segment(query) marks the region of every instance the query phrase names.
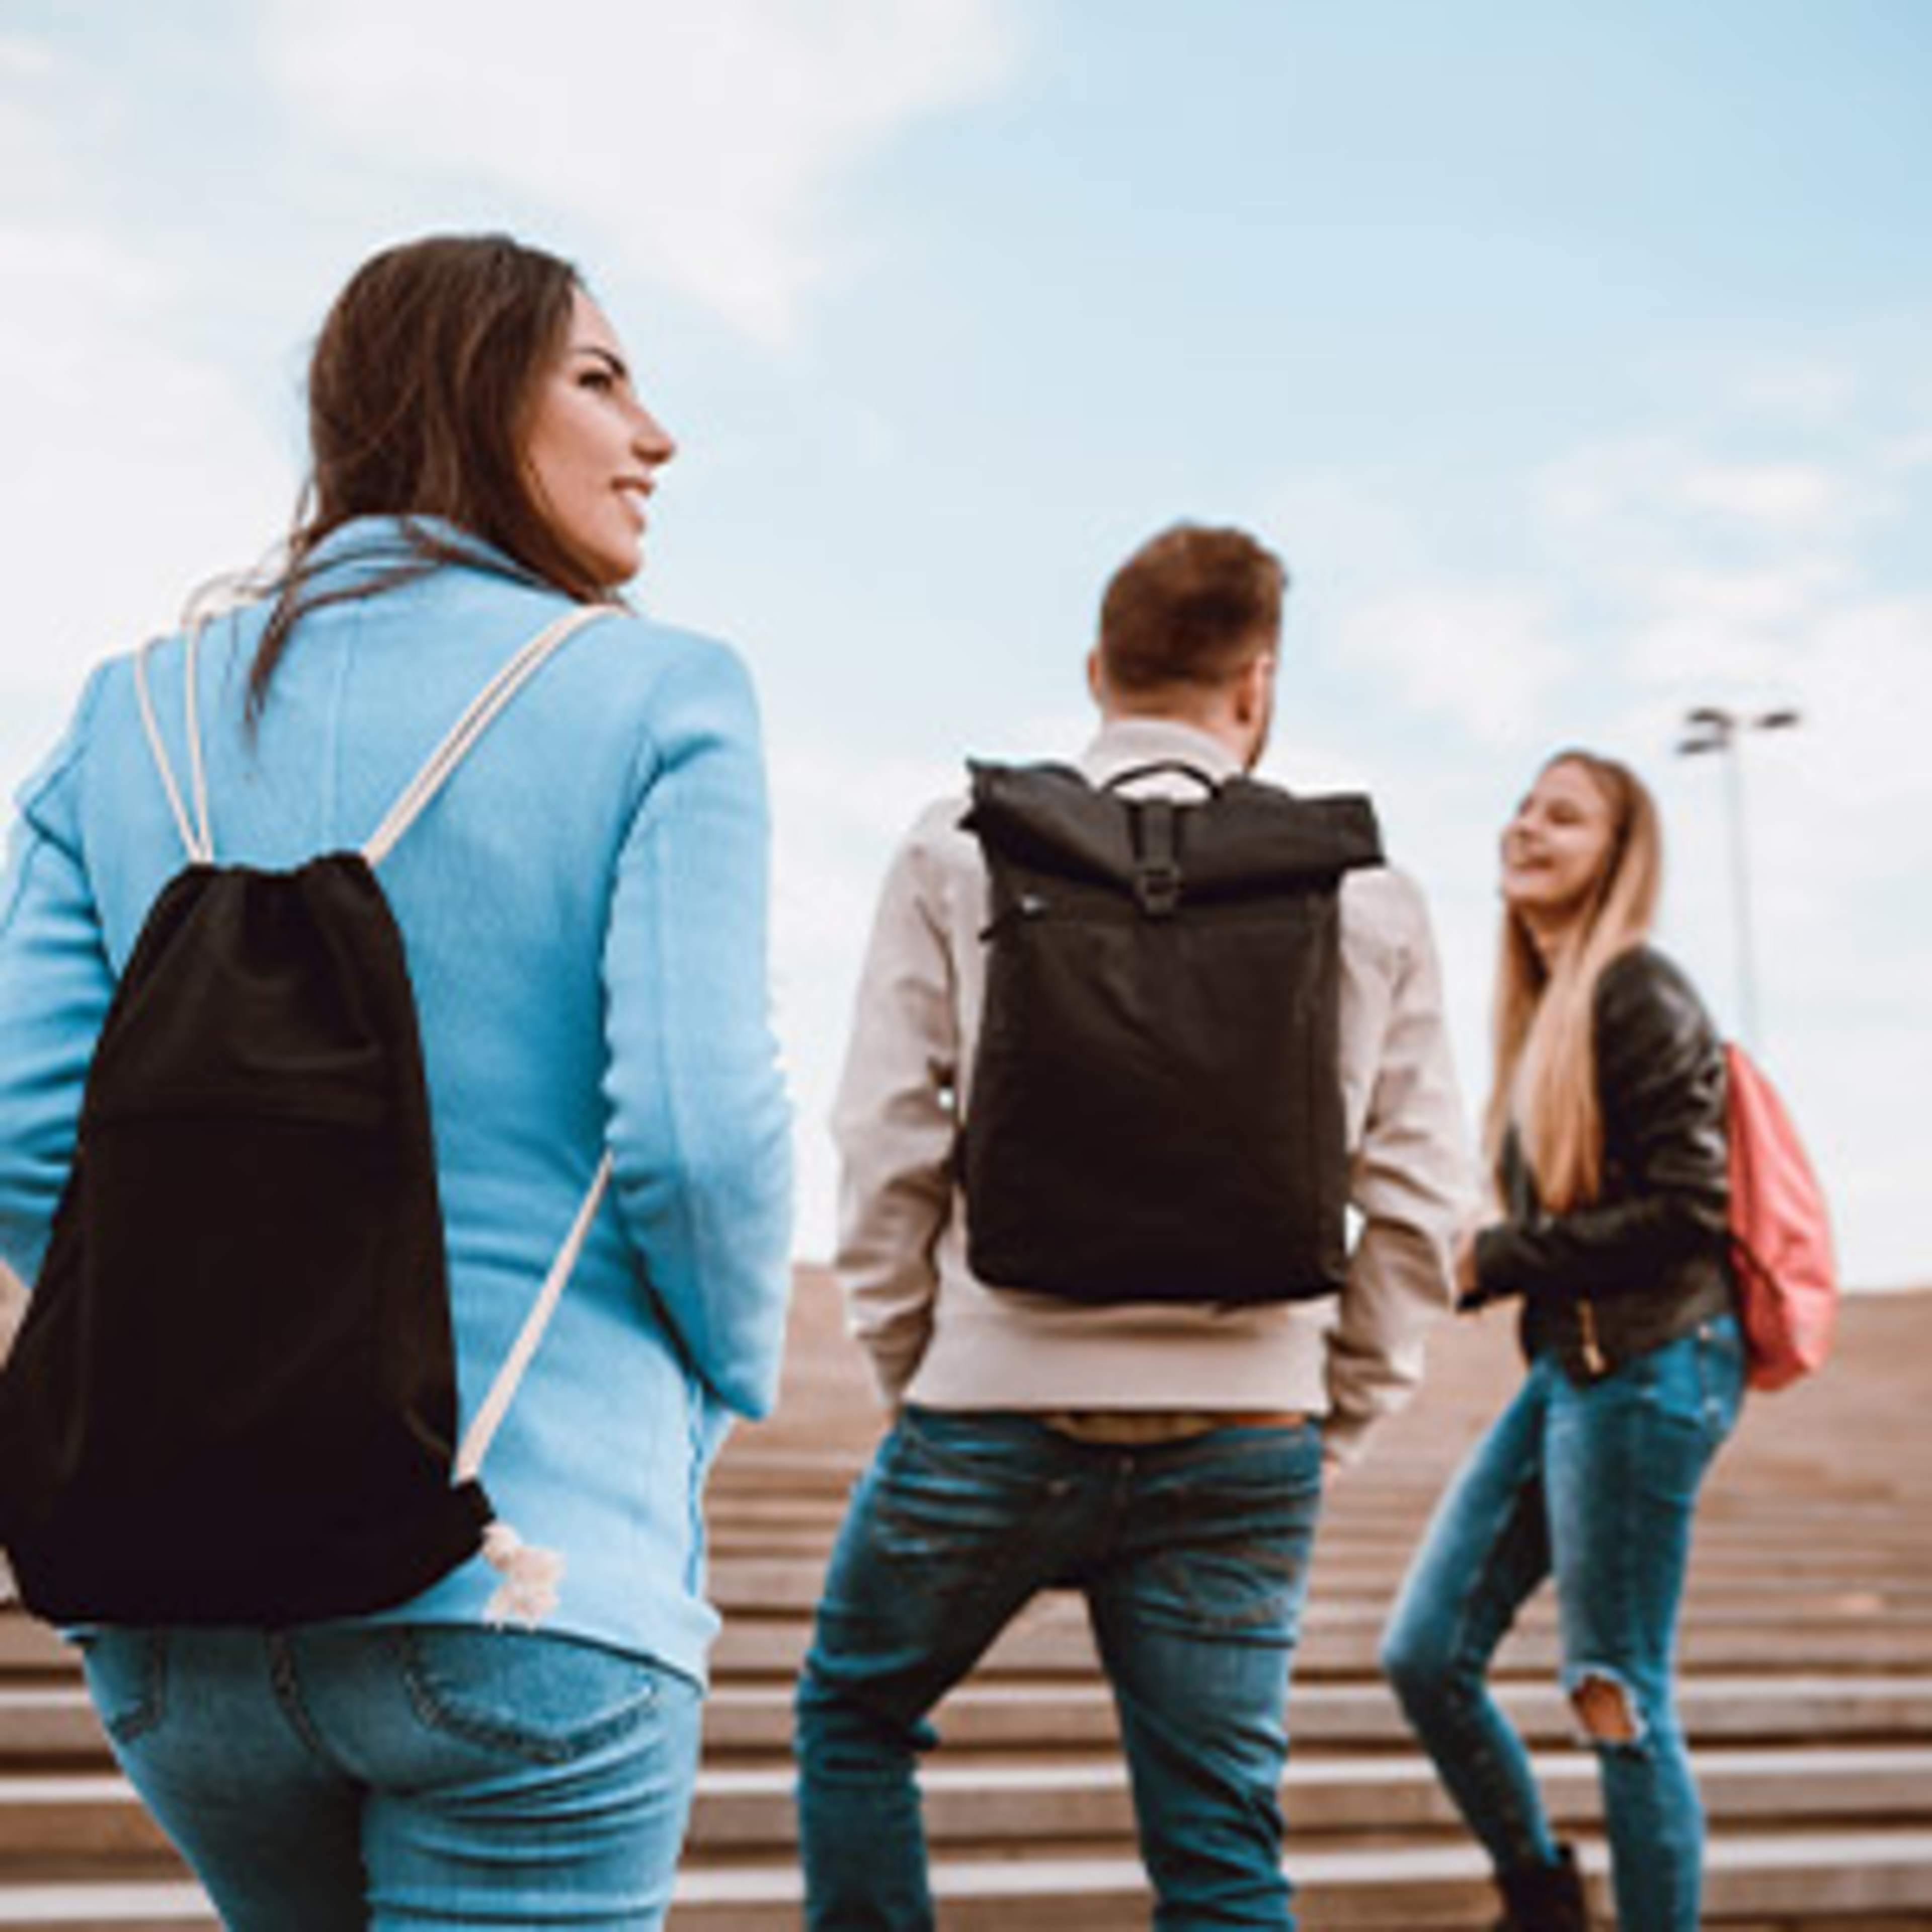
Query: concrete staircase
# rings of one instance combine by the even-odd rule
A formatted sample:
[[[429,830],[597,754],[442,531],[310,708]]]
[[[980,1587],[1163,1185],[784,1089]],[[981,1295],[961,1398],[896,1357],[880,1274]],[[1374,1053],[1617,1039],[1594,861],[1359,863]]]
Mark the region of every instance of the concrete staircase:
[[[1855,1300],[1833,1370],[1814,1384],[1754,1402],[1706,1494],[1684,1633],[1684,1706],[1712,1825],[1708,1919],[1728,1925],[1932,1928],[1932,1453],[1924,1419],[1932,1405],[1932,1294]],[[1506,1318],[1442,1328],[1427,1391],[1334,1491],[1324,1528],[1294,1695],[1288,1858],[1308,1928],[1486,1926],[1493,1911],[1483,1867],[1374,1675],[1373,1647],[1388,1596],[1443,1478],[1514,1383],[1517,1370]],[[772,1422],[736,1437],[712,1485],[713,1589],[726,1619],[675,1932],[789,1932],[800,1923],[788,1756],[788,1700],[829,1542],[878,1420],[823,1276],[802,1270],[784,1402]],[[1111,1710],[1075,1600],[1038,1602],[940,1714],[944,1743],[924,1778],[937,1891],[946,1932],[1084,1932],[1145,1924],[1147,1907]],[[211,1927],[212,1914],[113,1769],[69,1659],[49,1635],[18,1616],[0,1616],[0,1927]],[[1600,1910],[1605,1905],[1594,1759],[1576,1747],[1551,1674],[1555,1640],[1547,1604],[1538,1604],[1504,1648],[1498,1676],[1537,1751],[1552,1808],[1582,1842]]]

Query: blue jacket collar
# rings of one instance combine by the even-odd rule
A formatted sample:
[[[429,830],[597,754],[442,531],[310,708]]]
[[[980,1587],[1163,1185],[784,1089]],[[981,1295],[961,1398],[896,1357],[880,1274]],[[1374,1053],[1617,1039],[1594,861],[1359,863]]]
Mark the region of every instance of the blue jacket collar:
[[[329,532],[309,552],[305,566],[310,573],[346,572],[357,574],[374,574],[415,562],[428,562],[411,537],[413,531],[458,551],[466,562],[531,584],[545,584],[547,580],[472,531],[446,519],[430,515],[382,515],[354,518]]]

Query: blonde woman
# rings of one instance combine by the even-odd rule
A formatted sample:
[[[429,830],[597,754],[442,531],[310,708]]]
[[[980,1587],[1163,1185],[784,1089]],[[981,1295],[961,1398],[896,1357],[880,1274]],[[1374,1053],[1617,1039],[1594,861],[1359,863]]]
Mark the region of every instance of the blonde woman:
[[[1698,1922],[1702,1818],[1673,1702],[1674,1634],[1700,1479],[1738,1414],[1745,1372],[1726,1250],[1726,1170],[1721,1043],[1696,994],[1680,971],[1647,944],[1659,886],[1661,844],[1653,800],[1635,776],[1611,760],[1566,750],[1544,766],[1502,836],[1503,916],[1486,1143],[1503,1217],[1466,1241],[1458,1262],[1463,1308],[1520,1297],[1526,1382],[1445,1492],[1397,1600],[1383,1642],[1383,1665],[1448,1790],[1493,1861],[1514,1932],[1566,1932],[1588,1922],[1573,1852],[1552,1838],[1522,1744],[1487,1689],[1488,1662],[1520,1605],[1547,1576],[1557,1588],[1565,1689],[1598,1758],[1618,1923],[1628,1932],[1693,1932]]]

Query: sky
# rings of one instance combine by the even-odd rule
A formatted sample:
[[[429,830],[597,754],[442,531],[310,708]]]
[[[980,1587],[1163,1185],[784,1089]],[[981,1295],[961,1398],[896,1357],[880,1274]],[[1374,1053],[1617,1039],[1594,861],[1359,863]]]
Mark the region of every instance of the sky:
[[[170,626],[198,584],[259,559],[286,529],[301,478],[303,360],[333,292],[375,248],[433,230],[502,228],[574,259],[627,344],[646,399],[682,444],[656,498],[640,608],[734,642],[759,683],[773,788],[776,1012],[799,1116],[800,1256],[830,1250],[836,1175],[824,1124],[879,874],[920,806],[958,784],[965,755],[1066,757],[1092,728],[1082,669],[1106,577],[1143,538],[1180,517],[1243,524],[1282,553],[1292,573],[1268,776],[1298,789],[1368,788],[1392,856],[1429,894],[1471,1118],[1486,1087],[1497,829],[1544,756],[1579,742],[1633,762],[1658,792],[1668,842],[1663,943],[1691,972],[1728,1030],[1746,1026],[1727,767],[1675,751],[1689,708],[1801,713],[1797,729],[1743,732],[1737,756],[1760,1051],[1799,1120],[1831,1195],[1847,1274],[1874,1288],[1930,1282],[1932,887],[1932,8],[1915,0],[1602,0],[1593,5],[1349,0],[586,0],[556,13],[496,0],[0,2],[0,509],[10,622],[0,628],[0,783],[10,793],[58,732],[88,666]]]

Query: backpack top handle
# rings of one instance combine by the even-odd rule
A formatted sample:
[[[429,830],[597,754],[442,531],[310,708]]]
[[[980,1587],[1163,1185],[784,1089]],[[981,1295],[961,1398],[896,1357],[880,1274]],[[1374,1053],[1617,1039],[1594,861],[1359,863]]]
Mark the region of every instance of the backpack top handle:
[[[1162,759],[1138,764],[1114,774],[1096,788],[1112,794],[1148,777],[1166,773],[1178,774],[1193,780],[1210,798],[1219,796],[1223,784],[1196,764],[1182,759]]]

